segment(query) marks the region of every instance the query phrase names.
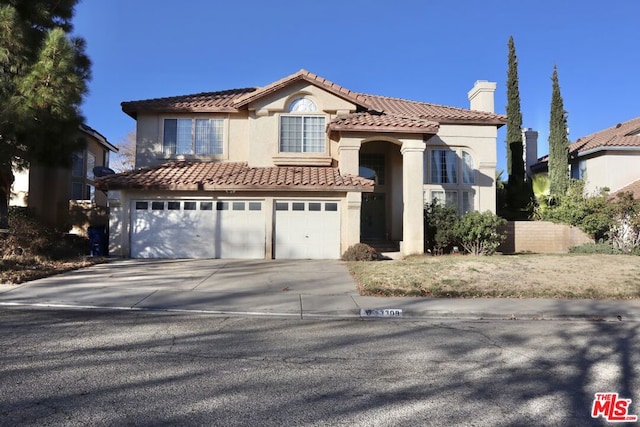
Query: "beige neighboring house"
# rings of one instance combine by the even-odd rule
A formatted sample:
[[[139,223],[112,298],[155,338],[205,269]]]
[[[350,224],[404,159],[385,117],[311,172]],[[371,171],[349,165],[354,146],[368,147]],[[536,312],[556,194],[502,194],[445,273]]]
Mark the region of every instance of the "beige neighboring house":
[[[360,242],[397,244],[403,254],[423,253],[423,204],[435,198],[464,212],[474,210],[495,212],[495,176],[497,131],[507,118],[494,113],[494,83],[479,80],[468,94],[471,109],[459,108],[354,92],[307,71],[303,70],[263,87],[255,87],[122,103],[122,110],[137,121],[136,170],[100,178],[98,187],[108,192],[110,211],[110,255],[139,258],[228,258],[337,259],[351,245]]]
[[[606,187],[613,193],[622,190],[633,192],[639,186],[640,174],[640,116],[584,137],[580,138],[569,146],[569,164],[572,178],[585,180],[585,194],[594,194]],[[532,169],[536,172],[546,172],[548,168],[548,157],[543,157]]]
[[[50,225],[68,230],[77,234],[85,234],[89,225],[106,225],[108,221],[106,194],[95,189],[95,181],[94,168],[99,167],[109,168],[109,153],[119,151],[103,135],[86,125],[80,125],[78,136],[86,140],[86,148],[73,154],[71,168],[52,168],[33,164],[28,170],[14,171],[15,179],[12,188],[10,205],[32,208],[42,220]]]

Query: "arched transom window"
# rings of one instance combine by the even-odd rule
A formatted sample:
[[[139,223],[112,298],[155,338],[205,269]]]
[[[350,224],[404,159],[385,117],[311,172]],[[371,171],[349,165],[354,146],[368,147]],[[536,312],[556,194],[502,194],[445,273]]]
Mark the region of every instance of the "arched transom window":
[[[325,152],[325,119],[324,115],[309,113],[316,113],[318,109],[315,103],[311,99],[302,97],[294,99],[289,105],[288,114],[283,114],[280,118],[280,152],[317,153],[321,153]]]

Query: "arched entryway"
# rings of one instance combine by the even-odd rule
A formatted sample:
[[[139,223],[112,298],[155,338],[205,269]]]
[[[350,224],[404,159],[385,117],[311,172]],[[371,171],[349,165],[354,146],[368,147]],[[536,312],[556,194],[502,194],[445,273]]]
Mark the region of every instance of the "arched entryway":
[[[359,151],[359,175],[374,180],[375,184],[373,193],[363,193],[361,210],[360,227],[361,241],[377,247],[383,247],[387,249],[398,249],[398,242],[403,239],[402,190],[403,166],[400,142],[380,140],[364,140]]]

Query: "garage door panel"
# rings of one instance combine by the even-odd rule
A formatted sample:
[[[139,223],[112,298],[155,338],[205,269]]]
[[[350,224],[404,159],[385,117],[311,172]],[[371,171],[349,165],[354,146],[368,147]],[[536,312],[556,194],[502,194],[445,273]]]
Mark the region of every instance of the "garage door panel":
[[[135,201],[132,215],[131,256],[142,258],[264,258],[265,250],[265,232],[263,202],[259,201],[168,201]]]
[[[318,201],[278,201],[275,208],[275,257],[282,259],[336,259],[340,257],[340,219],[338,202]]]

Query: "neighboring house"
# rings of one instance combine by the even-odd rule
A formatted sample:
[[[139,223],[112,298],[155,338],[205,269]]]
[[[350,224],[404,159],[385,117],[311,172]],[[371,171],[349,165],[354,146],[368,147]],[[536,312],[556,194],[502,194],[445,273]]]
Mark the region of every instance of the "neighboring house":
[[[304,70],[263,87],[229,90],[121,103],[123,111],[137,121],[136,170],[99,179],[97,186],[108,192],[110,208],[110,254],[125,257],[176,258],[337,258],[351,245],[360,242],[397,242],[403,254],[423,253],[423,204],[435,198],[462,211],[495,211],[495,175],[497,130],[507,119],[493,112],[495,84],[479,80],[469,94],[471,110],[353,92]]]
[[[109,153],[118,151],[104,136],[88,126],[80,125],[78,137],[86,139],[86,149],[73,153],[71,168],[53,168],[32,164],[28,170],[14,171],[15,179],[12,191],[10,204],[16,206],[29,206],[47,224],[60,228],[69,229],[73,232],[84,234],[88,225],[106,225],[107,220],[106,213],[107,199],[103,192],[95,190],[94,167],[108,167]]]
[[[580,138],[569,146],[569,165],[572,178],[585,180],[585,194],[593,194],[599,192],[602,188],[607,188],[613,193],[640,180],[640,117],[638,117],[584,137]],[[548,171],[548,157],[544,157],[531,168],[537,173]]]

